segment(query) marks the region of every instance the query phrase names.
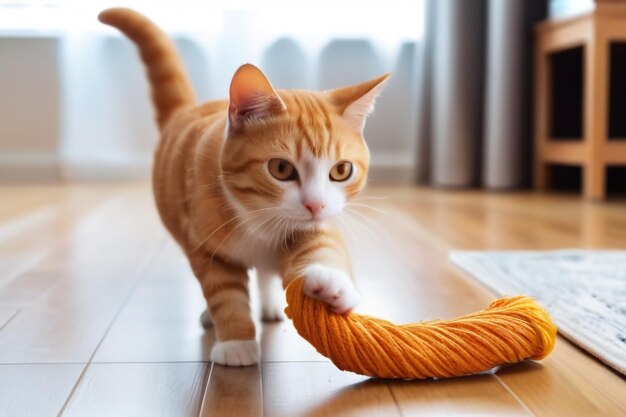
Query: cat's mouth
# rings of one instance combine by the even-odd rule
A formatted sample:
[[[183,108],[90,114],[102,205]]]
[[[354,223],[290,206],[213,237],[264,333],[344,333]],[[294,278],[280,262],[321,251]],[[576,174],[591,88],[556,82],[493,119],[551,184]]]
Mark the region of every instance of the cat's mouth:
[[[328,223],[333,216],[305,216],[300,213],[285,213],[279,217],[278,225],[282,225],[283,230],[290,231],[310,231],[325,228]]]
[[[293,231],[309,231],[317,229],[324,228],[326,223],[328,219],[318,217],[314,218],[310,217],[306,218],[298,217],[300,218],[285,218],[285,220],[289,225],[288,229],[290,229]]]
[[[307,231],[322,229],[326,226],[327,222],[328,219],[324,218],[309,218],[309,219],[302,222],[302,228]]]

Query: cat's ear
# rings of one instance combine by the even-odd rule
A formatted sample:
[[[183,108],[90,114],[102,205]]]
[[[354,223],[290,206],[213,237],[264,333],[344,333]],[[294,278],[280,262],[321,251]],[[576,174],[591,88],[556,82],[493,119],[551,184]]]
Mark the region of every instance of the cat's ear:
[[[388,73],[360,84],[333,90],[327,91],[330,100],[336,107],[348,125],[360,133],[363,131],[366,119],[373,109],[375,101],[382,90],[386,81],[391,74]]]
[[[286,107],[263,72],[255,66],[251,64],[243,64],[235,73],[232,79],[230,87],[230,102],[228,114],[229,125],[229,129],[234,130],[238,130],[242,129],[245,123],[261,119],[284,112]]]

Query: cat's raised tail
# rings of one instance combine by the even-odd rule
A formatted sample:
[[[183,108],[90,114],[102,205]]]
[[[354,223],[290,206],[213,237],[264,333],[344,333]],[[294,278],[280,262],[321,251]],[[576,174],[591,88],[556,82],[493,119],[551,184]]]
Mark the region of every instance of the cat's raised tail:
[[[117,28],[136,44],[146,68],[151,87],[153,102],[157,113],[156,117],[160,128],[163,128],[171,116],[177,111],[182,108],[195,105],[196,99],[192,86],[187,76],[175,46],[168,36],[154,23],[146,17],[136,11],[126,8],[111,8],[101,12],[98,17],[101,22]]]

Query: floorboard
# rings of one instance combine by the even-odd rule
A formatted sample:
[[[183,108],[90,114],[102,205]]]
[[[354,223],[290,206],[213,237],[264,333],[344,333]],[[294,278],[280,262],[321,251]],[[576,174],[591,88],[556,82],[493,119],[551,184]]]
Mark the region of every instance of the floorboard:
[[[75,364],[20,364],[18,365],[0,365],[0,415],[4,416],[35,417],[56,417],[61,409],[68,395],[81,373],[83,366]]]
[[[206,304],[184,256],[161,226],[147,185],[142,183],[29,186],[0,186],[0,322],[0,416],[259,416],[410,416],[415,415],[626,416],[626,383],[623,377],[560,337],[549,359],[501,369],[496,373],[449,380],[407,381],[380,381],[340,371],[299,336],[290,322],[259,324],[262,362],[259,366],[233,369],[211,364],[208,358],[215,334],[202,329],[197,318]],[[445,191],[406,187],[372,187],[355,201],[342,225],[353,256],[356,282],[363,299],[357,311],[401,323],[459,316],[486,307],[497,295],[447,263],[448,252],[457,249],[495,249],[626,248],[626,202],[617,200],[601,204],[586,202],[573,195],[550,195],[524,192],[489,194],[479,191]]]
[[[79,385],[64,411],[63,417],[136,417],[140,416],[153,417],[194,417],[198,415],[207,376],[207,365],[203,363],[126,363],[122,364],[91,364],[86,371]]]
[[[464,416],[468,415],[479,416],[533,416],[532,412],[492,375],[480,375],[449,380],[430,380],[417,383],[404,381],[391,383],[392,391],[399,404],[403,416]]]
[[[169,245],[156,256],[154,261],[144,274],[147,277],[140,282],[105,337],[93,359],[94,362],[192,362],[209,361],[210,348],[214,341],[214,332],[205,332],[199,321],[199,317],[206,306],[200,287],[188,267],[175,270],[164,271],[172,262],[176,262],[171,253],[176,257],[183,257],[176,249]]]
[[[401,415],[387,383],[350,373],[340,371],[330,363],[310,362],[285,362],[281,363],[264,363],[262,369],[265,415],[278,417],[299,416],[317,417],[326,416],[379,416],[392,417]]]
[[[238,368],[229,368],[213,364],[204,395],[200,412],[200,417],[221,417],[240,416],[255,417],[263,415],[263,391],[260,366],[254,366]]]
[[[560,415],[599,416],[617,416],[622,415],[624,411],[594,387],[597,383],[590,381],[573,371],[572,367],[560,361],[553,355],[540,363],[529,362],[517,367],[512,367],[498,371],[498,376],[521,401],[538,417]],[[559,343],[567,343],[561,339]]]

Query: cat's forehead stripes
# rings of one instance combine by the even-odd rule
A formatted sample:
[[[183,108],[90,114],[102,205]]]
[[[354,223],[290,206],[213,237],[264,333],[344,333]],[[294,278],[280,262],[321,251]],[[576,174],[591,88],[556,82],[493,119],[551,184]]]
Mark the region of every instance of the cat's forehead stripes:
[[[297,151],[297,157],[301,159],[305,147],[312,154],[317,157],[330,156],[334,146],[332,134],[333,124],[333,109],[317,94],[309,92],[299,91],[292,91],[283,98],[287,107],[287,111],[295,129],[294,133],[300,136],[299,145]]]
[[[284,158],[294,162],[300,175],[309,179],[315,171],[322,169],[323,174],[320,178],[327,180],[329,171],[335,163],[341,160],[348,160],[354,164],[355,172],[352,179],[339,185],[347,197],[351,198],[359,192],[366,180],[369,155],[362,136],[356,133],[349,124],[344,123],[344,117],[324,93],[292,90],[280,92],[280,97],[286,108],[285,112],[262,123],[252,124],[238,136],[227,139],[225,150],[222,154],[222,167],[226,184],[235,197],[250,204],[258,197],[276,203],[282,194],[283,185],[271,179],[267,171],[267,162],[272,158]]]

